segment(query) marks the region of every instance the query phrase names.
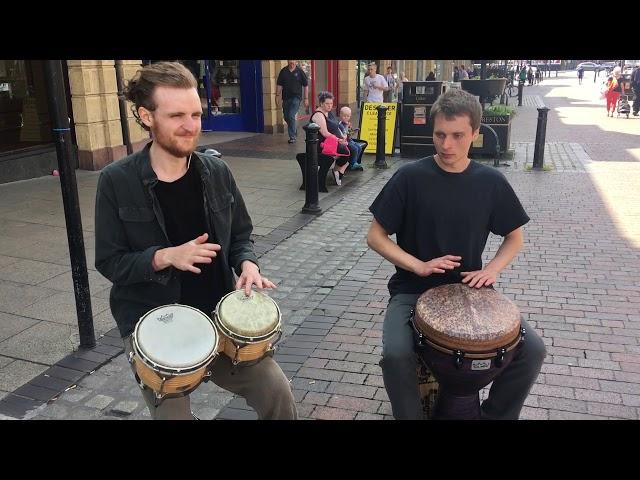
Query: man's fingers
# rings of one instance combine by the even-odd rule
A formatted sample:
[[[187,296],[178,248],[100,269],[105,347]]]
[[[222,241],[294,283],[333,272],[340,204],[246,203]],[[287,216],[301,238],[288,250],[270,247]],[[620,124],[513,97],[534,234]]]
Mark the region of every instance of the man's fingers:
[[[217,252],[212,250],[202,249],[200,249],[193,253],[194,256],[204,256],[212,258],[214,258],[217,256]]]
[[[200,256],[197,256],[193,257],[193,262],[194,264],[199,263],[204,263],[208,264],[213,262],[211,261],[213,261],[211,257]]]
[[[219,244],[209,243],[204,243],[199,245],[201,249],[202,248],[207,249],[207,250],[216,251],[216,252],[221,250],[221,246]]]
[[[208,233],[204,233],[196,238],[194,241],[197,244],[201,244],[205,242],[208,238]]]
[[[198,268],[192,265],[188,265],[190,266],[187,266],[187,271],[189,271],[197,274],[201,273],[201,270]]]

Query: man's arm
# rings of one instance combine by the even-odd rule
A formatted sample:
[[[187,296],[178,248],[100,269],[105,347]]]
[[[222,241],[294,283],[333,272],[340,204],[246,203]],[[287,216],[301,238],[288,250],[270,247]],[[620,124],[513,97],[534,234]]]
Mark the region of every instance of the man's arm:
[[[498,273],[508,266],[515,257],[521,250],[524,244],[524,239],[523,228],[519,227],[505,236],[502,243],[493,259],[487,264],[485,268],[490,268]]]
[[[282,93],[283,88],[282,85],[277,85],[276,92],[275,97],[276,95],[275,101],[276,99],[276,106],[279,107],[280,105],[279,100],[281,99]]]
[[[383,81],[382,91],[389,91],[390,89],[389,85],[387,81],[384,77],[382,77]]]
[[[120,217],[114,189],[111,180],[106,173],[102,172],[99,178],[96,194],[95,213],[95,267],[101,274],[115,284],[126,285],[143,282],[154,281],[166,285],[170,277],[171,272],[169,268],[156,272],[152,266],[155,253],[163,247],[161,245],[151,246],[142,251],[132,252]]]
[[[523,247],[524,241],[523,228],[519,227],[505,236],[502,243],[493,259],[481,270],[470,272],[460,272],[463,277],[463,283],[468,283],[470,287],[474,287],[478,288],[491,285],[495,283],[498,275],[503,269],[507,267]]]
[[[445,270],[452,270],[460,265],[461,256],[446,255],[425,262],[404,251],[401,247],[391,240],[388,233],[374,218],[370,227],[367,238],[367,242],[368,246],[394,265],[422,277],[428,276],[434,273],[445,273]]]
[[[99,179],[96,197],[95,220],[95,265],[97,270],[114,284],[125,285],[146,282],[155,282],[166,285],[172,273],[172,268],[199,273],[200,269],[194,266],[195,263],[211,263],[221,248],[218,244],[205,243],[208,237],[206,233],[191,241],[176,247],[151,246],[139,251],[132,251],[127,234],[118,213],[118,207],[111,179],[103,172]]]
[[[309,106],[309,101],[308,94],[309,88],[307,84],[304,88],[303,96],[304,102],[305,107],[308,108]]]

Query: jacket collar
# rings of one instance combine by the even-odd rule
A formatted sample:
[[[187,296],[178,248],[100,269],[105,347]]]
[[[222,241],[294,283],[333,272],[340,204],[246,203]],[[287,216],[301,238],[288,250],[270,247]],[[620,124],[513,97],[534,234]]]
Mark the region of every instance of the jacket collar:
[[[152,141],[147,143],[143,149],[138,154],[138,167],[142,181],[144,185],[155,185],[158,180],[157,176],[151,165],[150,152]],[[209,170],[206,164],[203,160],[200,153],[194,150],[191,160],[202,178],[209,176]]]

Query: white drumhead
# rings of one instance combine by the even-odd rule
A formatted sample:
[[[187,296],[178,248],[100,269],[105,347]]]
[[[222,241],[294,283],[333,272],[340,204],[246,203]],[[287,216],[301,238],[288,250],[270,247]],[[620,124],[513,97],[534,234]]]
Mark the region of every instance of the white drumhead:
[[[218,320],[230,331],[238,335],[249,337],[259,337],[271,333],[277,326],[280,320],[279,311],[275,302],[269,297],[261,292],[253,291],[250,297],[245,296],[244,290],[237,290],[227,295],[219,303],[217,310]]]
[[[217,333],[211,320],[202,312],[194,308],[175,304],[156,308],[142,317],[135,333],[137,343],[142,353],[153,362],[171,368],[186,368],[195,366],[207,359],[217,346]]]

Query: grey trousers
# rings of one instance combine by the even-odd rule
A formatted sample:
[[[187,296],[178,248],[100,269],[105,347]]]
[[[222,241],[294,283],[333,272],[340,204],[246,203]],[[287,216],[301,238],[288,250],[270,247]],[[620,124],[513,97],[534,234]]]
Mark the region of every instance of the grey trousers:
[[[231,360],[225,354],[219,354],[213,362],[211,380],[217,385],[246,399],[247,404],[255,410],[261,420],[297,420],[297,412],[291,386],[286,376],[272,357],[267,356],[258,363],[245,366],[238,365],[234,368]],[[141,389],[143,397],[154,420],[195,420],[191,408],[189,395],[175,398],[166,398],[157,407],[154,393],[150,388],[146,387]],[[130,336],[123,339],[127,359],[132,349],[132,340]],[[135,368],[131,364],[132,370],[135,375]]]
[[[391,403],[393,416],[397,419],[423,419],[423,413],[416,371],[417,367],[417,359],[414,349],[414,341],[411,321],[411,311],[415,306],[420,294],[396,294],[390,299],[383,326],[383,350],[381,364],[385,387]],[[526,329],[525,342],[518,349],[512,361],[493,382],[488,397],[481,405],[482,418],[501,420],[517,420],[525,400],[539,373],[546,354],[546,349],[542,340],[532,328],[523,320],[521,325]]]

